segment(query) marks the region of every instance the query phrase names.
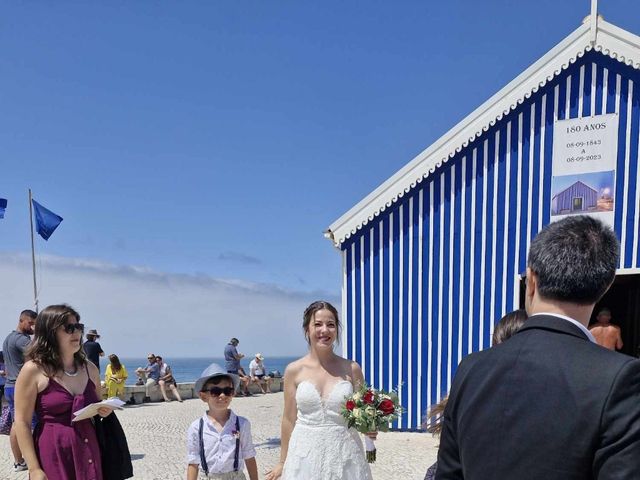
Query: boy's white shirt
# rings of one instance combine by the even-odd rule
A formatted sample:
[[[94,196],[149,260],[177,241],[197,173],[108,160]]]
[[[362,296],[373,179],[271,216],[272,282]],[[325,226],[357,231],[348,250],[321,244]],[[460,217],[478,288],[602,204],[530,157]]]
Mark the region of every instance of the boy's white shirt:
[[[204,415],[203,436],[205,455],[209,469],[209,473],[225,473],[234,471],[234,457],[236,438],[233,433],[236,427],[236,414],[230,409],[230,417],[219,434],[206,412]],[[244,417],[238,416],[240,428],[240,447],[238,467],[238,471],[242,471],[244,467],[244,459],[256,457],[256,452],[252,441],[250,421]],[[187,433],[187,463],[200,465],[199,432],[199,425],[200,419],[196,419],[190,426]]]

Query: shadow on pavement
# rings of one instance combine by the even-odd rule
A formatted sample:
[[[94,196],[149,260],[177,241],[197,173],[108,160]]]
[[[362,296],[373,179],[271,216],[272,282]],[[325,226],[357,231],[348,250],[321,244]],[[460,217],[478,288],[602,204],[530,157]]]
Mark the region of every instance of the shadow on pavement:
[[[257,447],[275,448],[279,448],[281,443],[281,441],[280,437],[273,437],[269,438],[265,441],[261,443],[255,443],[254,446]]]

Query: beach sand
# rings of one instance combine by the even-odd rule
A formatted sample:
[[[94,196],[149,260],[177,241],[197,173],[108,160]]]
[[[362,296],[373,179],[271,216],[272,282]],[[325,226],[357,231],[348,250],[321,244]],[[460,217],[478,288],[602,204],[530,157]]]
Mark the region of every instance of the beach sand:
[[[203,413],[207,406],[197,398],[183,402],[155,403],[132,406],[116,413],[126,432],[133,461],[135,479],[150,480],[169,480],[186,478],[185,448],[185,435],[189,424]],[[420,433],[389,432],[380,434],[376,443],[378,462],[372,465],[373,478],[377,480],[422,480],[429,465],[434,462],[437,454],[437,442],[430,434]],[[261,479],[266,470],[279,460],[280,423],[283,401],[282,392],[245,398],[235,398],[231,406],[239,415],[246,416],[251,421],[253,438],[257,451],[257,460]],[[14,474],[8,436],[0,436],[0,479],[27,480],[27,472]]]

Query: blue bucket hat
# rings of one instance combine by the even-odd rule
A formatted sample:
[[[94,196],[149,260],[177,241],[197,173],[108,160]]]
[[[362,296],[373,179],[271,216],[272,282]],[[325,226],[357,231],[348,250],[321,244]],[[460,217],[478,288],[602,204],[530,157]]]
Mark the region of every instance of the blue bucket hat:
[[[233,374],[229,373],[219,365],[215,363],[212,363],[202,372],[200,378],[196,381],[195,386],[195,392],[201,392],[205,384],[211,379],[217,377],[226,377],[231,379],[233,383],[235,389],[237,389],[239,385],[240,380],[238,375]]]

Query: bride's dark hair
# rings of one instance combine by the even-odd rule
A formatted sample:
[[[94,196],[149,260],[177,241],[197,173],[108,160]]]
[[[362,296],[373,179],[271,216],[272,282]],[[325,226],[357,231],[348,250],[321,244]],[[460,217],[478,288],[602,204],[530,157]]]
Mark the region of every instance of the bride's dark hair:
[[[39,313],[36,319],[34,337],[25,354],[26,358],[37,364],[44,372],[47,377],[53,377],[58,372],[64,368],[60,354],[60,350],[56,334],[58,328],[65,325],[71,317],[75,318],[77,322],[80,322],[80,315],[70,306],[63,304],[61,305],[52,305],[47,307]],[[74,353],[74,363],[77,368],[86,364],[86,357],[83,348]],[[82,346],[82,337],[80,342]]]
[[[336,343],[340,342],[342,327],[337,310],[331,303],[324,301],[315,301],[306,308],[303,315],[303,324],[302,326],[306,341],[309,343],[308,328],[311,322],[314,318],[316,312],[326,309],[332,313],[335,319],[337,332]]]

